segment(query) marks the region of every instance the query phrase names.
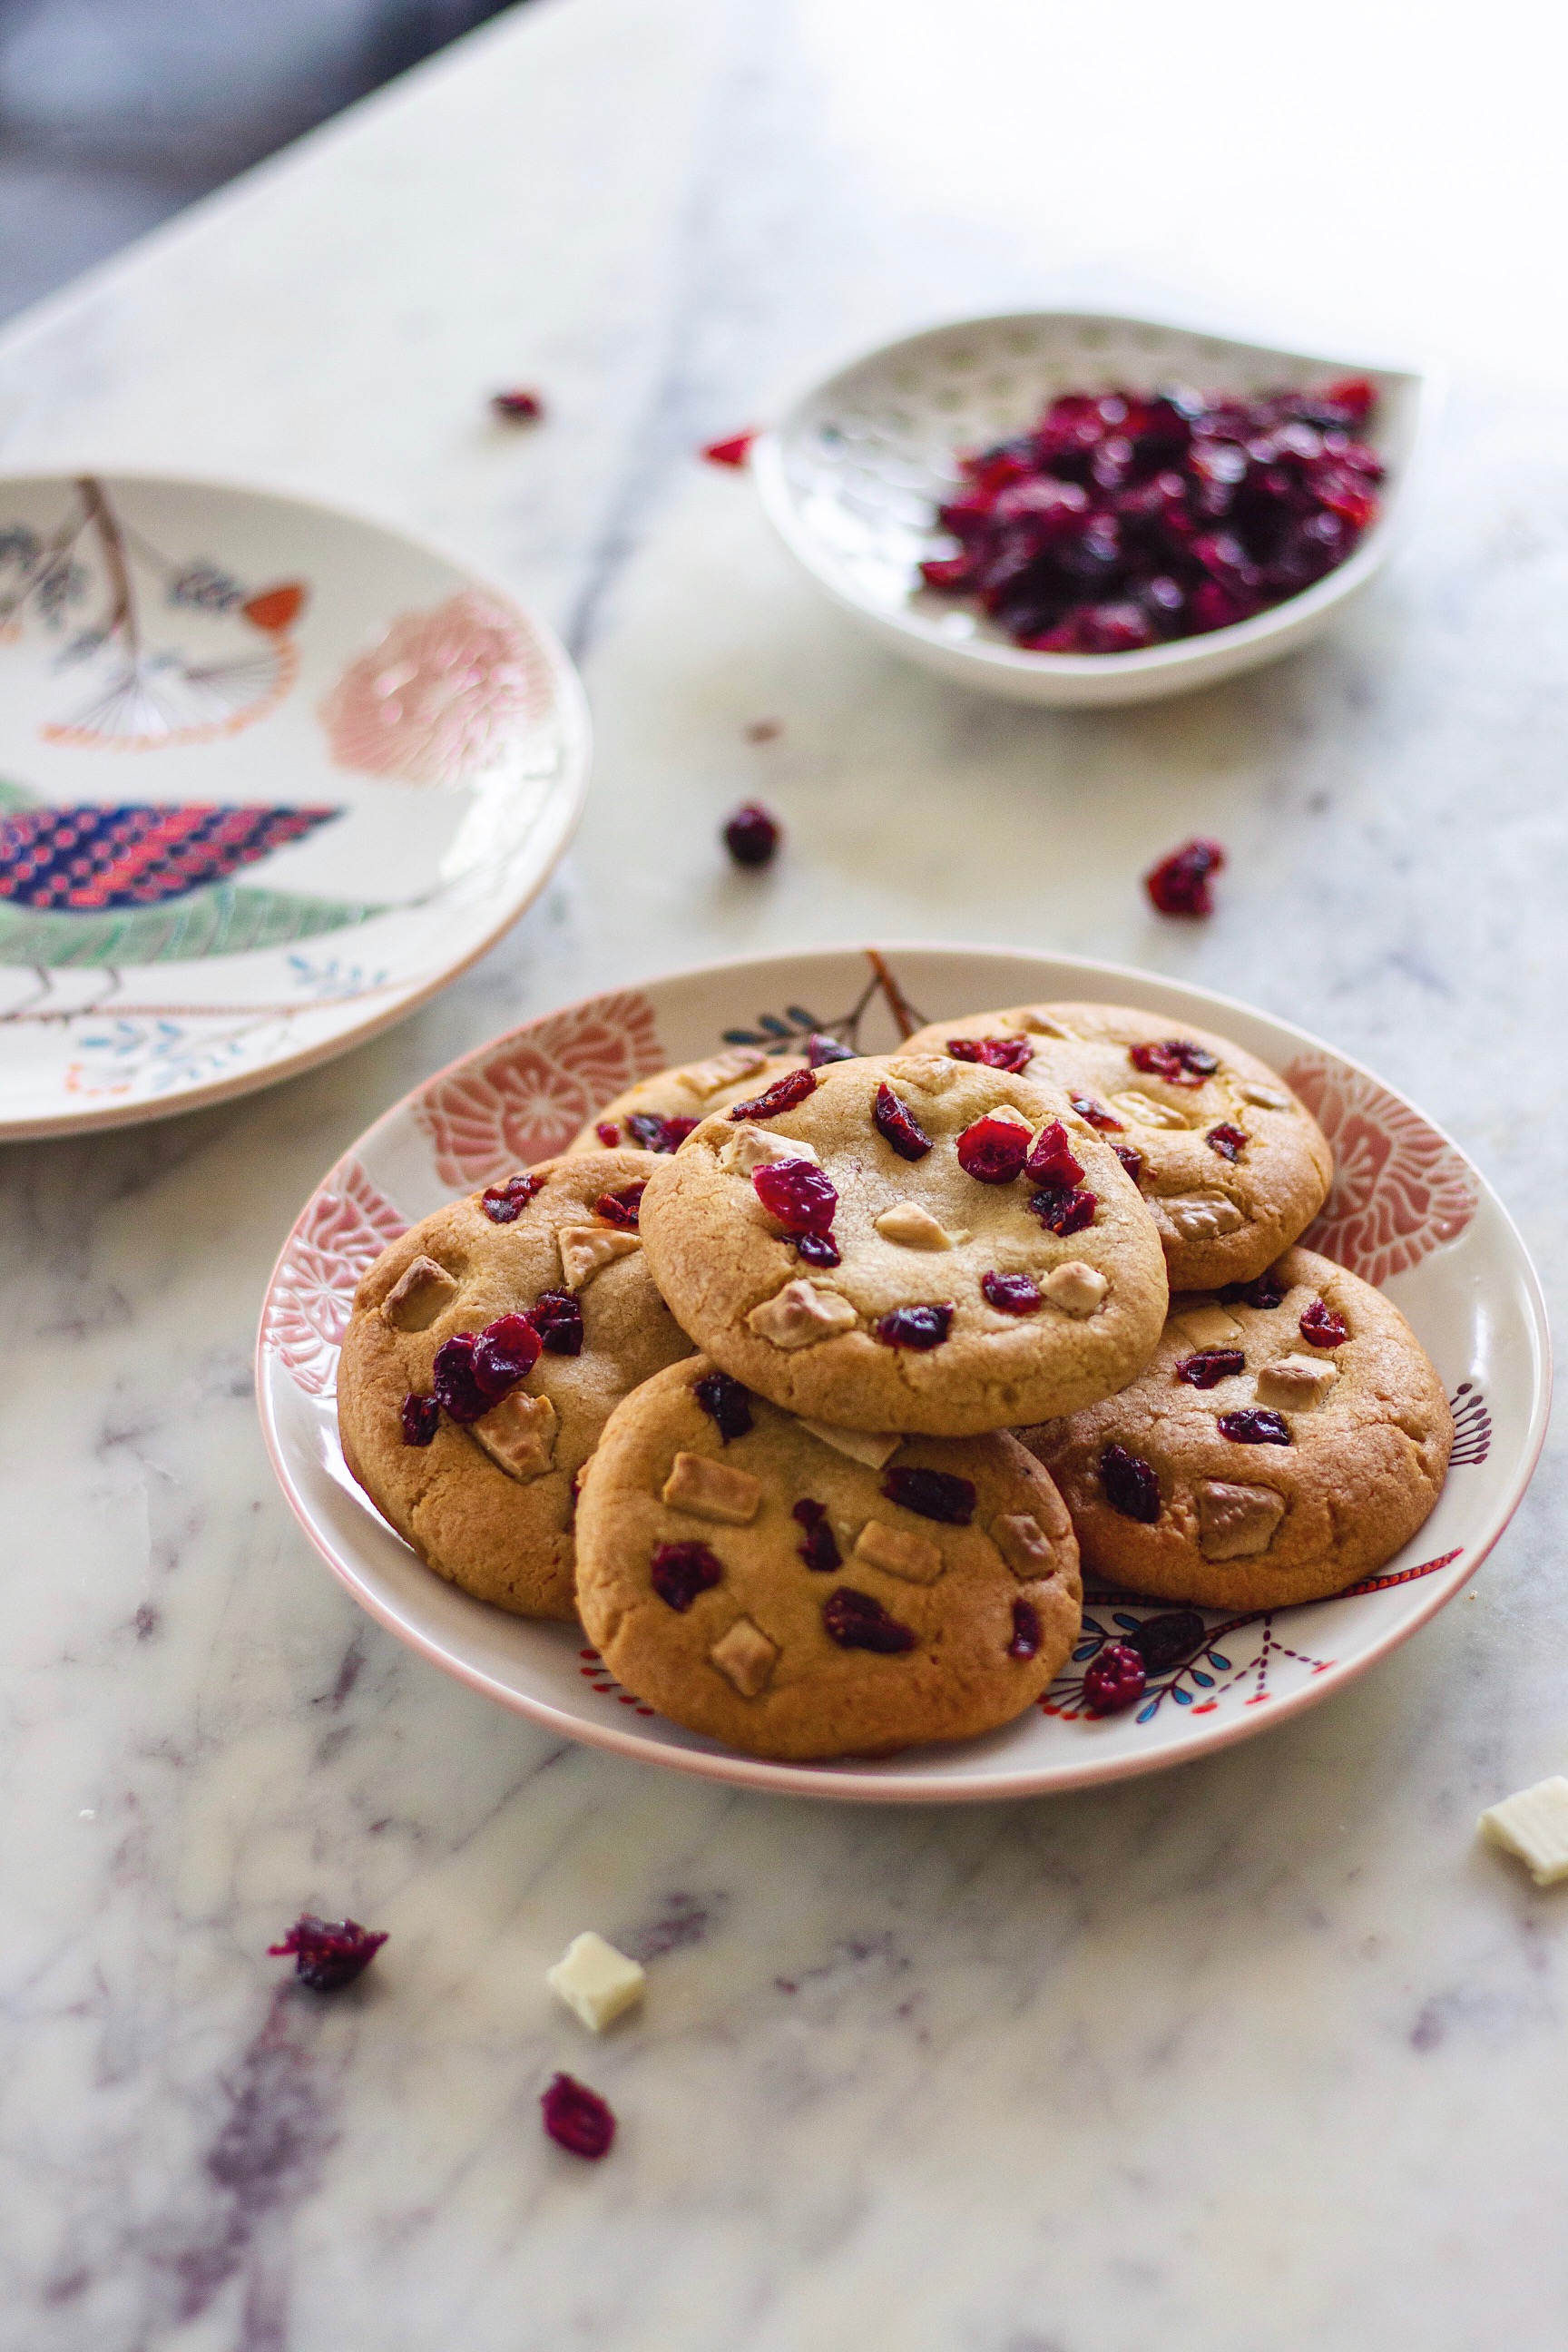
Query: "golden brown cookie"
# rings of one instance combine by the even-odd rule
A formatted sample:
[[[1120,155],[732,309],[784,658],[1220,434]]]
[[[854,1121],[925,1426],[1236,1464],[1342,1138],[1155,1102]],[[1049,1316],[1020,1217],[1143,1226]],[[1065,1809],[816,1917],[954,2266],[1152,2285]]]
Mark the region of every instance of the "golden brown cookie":
[[[631,1691],[677,1722],[754,1755],[803,1759],[888,1752],[911,1744],[971,1737],[1013,1719],[1044,1691],[1068,1654],[1079,1626],[1081,1593],[1072,1530],[1054,1486],[1021,1445],[1001,1433],[966,1440],[824,1438],[700,1358],[661,1372],[616,1408],[590,1465],[578,1510],[578,1573],[582,1621],[612,1672]]]
[[[570,1619],[574,1614],[574,1482],[610,1413],[630,1389],[691,1350],[652,1285],[636,1224],[637,1189],[650,1164],[648,1154],[631,1150],[561,1158],[437,1210],[386,1249],[359,1284],[337,1378],[339,1423],[346,1464],[378,1508],[434,1570],[474,1595],[521,1615]]]
[[[1126,1391],[1080,1413],[1019,1433],[1060,1485],[1090,1573],[1139,1592],[1216,1608],[1251,1609],[1322,1599],[1380,1570],[1424,1525],[1444,1484],[1454,1431],[1441,1381],[1402,1315],[1378,1291],[1325,1258],[1296,1247],[1256,1282],[1219,1296],[1178,1296],[1153,1360]]]
[[[1106,1140],[1126,1153],[1162,1236],[1173,1288],[1209,1289],[1258,1276],[1301,1234],[1327,1196],[1333,1171],[1330,1147],[1313,1118],[1270,1068],[1222,1036],[1131,1009],[1090,1003],[1060,1003],[1022,1007],[931,1024],[910,1040],[906,1052],[971,1052],[987,1045],[1005,1065],[1067,1092]]]
[[[771,1056],[759,1048],[742,1046],[727,1049],[703,1061],[666,1069],[641,1080],[611,1100],[581,1129],[568,1149],[573,1152],[625,1146],[666,1153],[674,1151],[702,1118],[784,1075],[806,1066],[804,1055]]]
[[[674,1157],[656,1160],[643,1207],[643,1232],[654,1276],[679,1322],[728,1372],[789,1411],[857,1428],[970,1435],[1074,1409],[1123,1385],[1147,1359],[1163,1325],[1167,1292],[1159,1237],[1135,1188],[1110,1150],[1065,1102],[1022,1077],[933,1055],[899,1055],[801,1072],[704,1121]]]

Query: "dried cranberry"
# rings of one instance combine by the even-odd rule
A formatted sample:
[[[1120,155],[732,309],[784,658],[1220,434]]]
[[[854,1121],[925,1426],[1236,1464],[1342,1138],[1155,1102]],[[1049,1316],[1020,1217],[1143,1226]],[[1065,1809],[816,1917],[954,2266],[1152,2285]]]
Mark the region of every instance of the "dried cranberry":
[[[1242,1304],[1270,1312],[1280,1305],[1287,1294],[1287,1286],[1282,1283],[1274,1269],[1269,1269],[1250,1282],[1231,1284],[1223,1287],[1217,1296],[1224,1304]]]
[[[621,1131],[618,1125],[612,1121],[601,1121],[595,1124],[595,1133],[600,1144],[605,1149],[614,1149],[619,1146],[621,1139]]]
[[[1084,1697],[1091,1713],[1102,1717],[1122,1710],[1135,1704],[1143,1695],[1147,1685],[1147,1670],[1140,1652],[1128,1643],[1117,1641],[1106,1643],[1086,1670],[1083,1680]]]
[[[1016,1660],[1026,1661],[1037,1656],[1041,1646],[1042,1630],[1037,1609],[1026,1599],[1020,1598],[1014,1601],[1012,1615],[1012,1634],[1005,1654]]]
[[[822,1613],[825,1630],[839,1646],[848,1649],[862,1649],[882,1654],[898,1654],[917,1647],[918,1635],[892,1617],[878,1600],[853,1588],[839,1586],[824,1604]]]
[[[769,864],[778,849],[782,830],[776,819],[757,803],[744,803],[735,810],[723,826],[723,839],[732,861],[744,867],[756,868]]]
[[[715,1423],[724,1444],[748,1433],[753,1426],[749,1392],[742,1383],[724,1372],[716,1369],[693,1384],[692,1394],[705,1413]]]
[[[696,1118],[683,1116],[666,1117],[650,1113],[628,1114],[626,1124],[630,1139],[637,1147],[656,1153],[668,1155],[673,1153],[700,1123]]]
[[[1029,1148],[1030,1138],[1027,1127],[986,1115],[971,1124],[957,1139],[956,1152],[960,1166],[975,1181],[988,1185],[1014,1182],[1023,1171]]]
[[[1130,1060],[1140,1072],[1159,1076],[1173,1086],[1201,1087],[1220,1066],[1216,1055],[1189,1041],[1173,1039],[1156,1043],[1137,1044],[1129,1048]]]
[[[601,2160],[611,2148],[616,2129],[615,2115],[605,2101],[596,2093],[565,2073],[557,2073],[540,2099],[544,2132],[565,2150],[592,2162]]]
[[[612,1192],[602,1194],[595,1203],[595,1214],[603,1221],[621,1230],[636,1231],[638,1226],[641,1200],[646,1190],[646,1180],[640,1180]]]
[[[775,1082],[758,1097],[731,1107],[728,1115],[732,1122],[779,1116],[805,1101],[816,1091],[819,1081],[815,1072],[808,1068],[788,1074]]]
[[[1104,1132],[1124,1132],[1124,1123],[1113,1117],[1107,1108],[1094,1098],[1078,1095],[1069,1095],[1068,1099],[1075,1112],[1095,1129]]]
[[[474,1370],[475,1334],[458,1334],[447,1339],[436,1352],[432,1374],[433,1391],[437,1401],[453,1420],[465,1424],[477,1421],[489,1410],[496,1399],[478,1382]]]
[[[1038,1189],[1031,1195],[1027,1206],[1046,1229],[1064,1237],[1086,1228],[1093,1223],[1098,1205],[1098,1195],[1063,1184]]]
[[[1047,1123],[1035,1139],[1025,1164],[1025,1172],[1041,1185],[1072,1187],[1080,1183],[1085,1172],[1081,1164],[1073,1154],[1068,1133],[1063,1124],[1058,1120]]]
[[[1245,1368],[1245,1355],[1240,1349],[1207,1349],[1182,1360],[1175,1366],[1175,1379],[1200,1391],[1212,1389],[1222,1380],[1240,1373]]]
[[[526,1172],[518,1172],[484,1191],[480,1197],[480,1205],[490,1221],[500,1225],[514,1222],[523,1207],[529,1203],[542,1186],[544,1180],[542,1176]]]
[[[720,1583],[723,1566],[710,1549],[699,1540],[662,1544],[654,1550],[650,1566],[650,1580],[656,1593],[673,1610],[684,1614],[700,1592]]]
[[[1278,1412],[1263,1408],[1251,1407],[1238,1409],[1217,1416],[1216,1425],[1221,1434],[1233,1443],[1248,1444],[1289,1445],[1292,1442],[1289,1425]]]
[[[797,1549],[797,1554],[813,1572],[832,1572],[842,1565],[841,1554],[825,1506],[810,1498],[803,1497],[793,1506],[792,1516],[804,1531],[804,1540]]]
[[[1166,1612],[1144,1622],[1128,1636],[1129,1644],[1138,1651],[1150,1675],[1165,1672],[1202,1646],[1205,1633],[1205,1620],[1195,1609],[1184,1609]]]
[[[1035,1313],[1042,1305],[1042,1294],[1031,1276],[1024,1273],[1006,1274],[988,1270],[982,1276],[981,1287],[985,1300],[999,1312],[1019,1317]]]
[[[973,1521],[977,1492],[972,1481],[952,1474],[915,1466],[889,1468],[883,1479],[882,1493],[889,1499],[922,1517],[946,1524],[967,1527]]]
[[[943,1343],[948,1338],[954,1311],[952,1304],[919,1304],[896,1308],[881,1317],[873,1327],[873,1336],[884,1346],[925,1352]]]
[[[1224,848],[1215,841],[1195,837],[1165,857],[1143,877],[1145,889],[1156,910],[1167,916],[1202,919],[1212,914],[1214,905],[1211,877],[1223,869],[1226,862]]]
[[[1161,1500],[1157,1475],[1152,1465],[1114,1442],[1103,1449],[1099,1465],[1101,1486],[1108,1504],[1120,1515],[1151,1527],[1158,1522],[1161,1511]]]
[[[752,1172],[753,1190],[765,1210],[789,1234],[826,1234],[830,1230],[838,1202],[838,1193],[824,1171],[813,1160],[791,1159],[762,1162]]]
[[[1134,1184],[1140,1184],[1144,1166],[1144,1155],[1134,1147],[1118,1144],[1111,1147],[1122,1167]]]
[[[471,1362],[474,1383],[494,1401],[503,1397],[531,1372],[542,1351],[542,1339],[531,1318],[513,1313],[495,1319],[475,1337]]]
[[[439,1423],[439,1403],[435,1396],[410,1392],[405,1397],[400,1414],[403,1444],[424,1448],[432,1443]]]
[[[497,393],[491,396],[490,407],[497,415],[509,421],[538,421],[544,414],[542,402],[537,393],[528,390],[515,389]]]
[[[834,1268],[842,1263],[841,1253],[831,1234],[806,1233],[792,1237],[796,1254],[805,1263],[822,1268]]]
[[[528,1313],[546,1351],[572,1358],[580,1354],[584,1344],[584,1322],[580,1300],[571,1292],[553,1290],[542,1292]]]
[[[295,1958],[297,1976],[312,1990],[334,1991],[357,1979],[388,1938],[386,1932],[369,1931],[351,1918],[331,1923],[313,1915],[301,1915],[279,1944],[268,1947],[268,1956]]]
[[[1346,1320],[1320,1298],[1311,1302],[1300,1318],[1299,1328],[1304,1339],[1315,1347],[1331,1349],[1344,1344],[1350,1336]]]
[[[1243,1157],[1249,1139],[1246,1132],[1231,1123],[1223,1122],[1207,1131],[1205,1139],[1211,1150],[1233,1164]]]
[[[809,1066],[813,1069],[858,1057],[851,1046],[822,1033],[812,1033],[806,1040],[806,1056]]]
[[[898,1155],[907,1161],[916,1161],[932,1150],[932,1143],[906,1106],[886,1083],[879,1083],[874,1101],[872,1116],[876,1128]]]
[[[953,1038],[947,1041],[946,1052],[950,1057],[1014,1074],[1023,1073],[1034,1057],[1035,1048],[1026,1036],[991,1039]]]
[[[745,466],[751,447],[759,435],[754,429],[718,440],[703,447],[700,454],[708,463],[738,470]]]

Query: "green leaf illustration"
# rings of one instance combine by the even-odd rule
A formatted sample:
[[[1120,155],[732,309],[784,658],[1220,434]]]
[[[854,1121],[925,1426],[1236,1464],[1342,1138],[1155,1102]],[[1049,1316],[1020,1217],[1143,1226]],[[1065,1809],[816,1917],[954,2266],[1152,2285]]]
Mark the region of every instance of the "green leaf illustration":
[[[56,968],[138,965],[270,950],[358,925],[388,909],[382,905],[313,898],[226,883],[199,889],[160,906],[95,913],[68,914],[23,908],[0,901],[0,964]]]

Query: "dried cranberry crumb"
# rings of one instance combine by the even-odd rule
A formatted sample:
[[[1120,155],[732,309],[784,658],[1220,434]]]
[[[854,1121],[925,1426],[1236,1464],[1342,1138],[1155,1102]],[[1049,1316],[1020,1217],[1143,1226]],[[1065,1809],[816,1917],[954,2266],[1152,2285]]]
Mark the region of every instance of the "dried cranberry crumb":
[[[960,1165],[972,1179],[984,1184],[1005,1184],[1016,1181],[1023,1170],[1030,1145],[1029,1129],[1012,1121],[984,1116],[970,1125],[957,1139],[956,1153]]]
[[[426,1447],[433,1442],[439,1423],[439,1403],[435,1396],[410,1392],[405,1396],[401,1410],[401,1426],[404,1444]]]
[[[1205,1139],[1210,1150],[1233,1164],[1243,1157],[1249,1139],[1246,1132],[1231,1123],[1223,1122],[1207,1131]]]
[[[543,403],[535,391],[514,389],[497,393],[491,396],[490,407],[497,415],[509,421],[538,421],[544,415]]]
[[[312,1990],[334,1991],[357,1979],[388,1938],[385,1932],[370,1931],[351,1918],[331,1923],[313,1915],[301,1915],[279,1944],[268,1947],[268,1956],[295,1958],[297,1976]]]
[[[752,1187],[763,1208],[788,1234],[829,1234],[838,1203],[838,1194],[829,1177],[814,1160],[794,1158],[763,1162],[752,1171]]]
[[[815,1072],[808,1068],[791,1073],[776,1081],[760,1096],[731,1107],[728,1116],[732,1122],[778,1116],[805,1101],[816,1091],[819,1081]]]
[[[1111,1147],[1116,1156],[1131,1181],[1136,1184],[1140,1184],[1144,1166],[1144,1156],[1142,1151],[1131,1146],[1117,1144]]]
[[[579,1299],[570,1292],[552,1290],[542,1292],[528,1313],[546,1351],[574,1358],[581,1353],[584,1339],[582,1307]]]
[[[654,1551],[650,1566],[650,1580],[654,1590],[668,1605],[680,1614],[688,1611],[700,1592],[718,1584],[723,1573],[721,1563],[709,1548],[698,1540],[659,1545]]]
[[[792,1237],[796,1255],[807,1264],[823,1268],[837,1267],[842,1262],[841,1253],[831,1234],[806,1233]]]
[[[639,1180],[614,1192],[602,1194],[595,1203],[595,1214],[603,1221],[621,1230],[636,1231],[638,1226],[641,1199],[646,1190],[646,1180]]]
[[[1150,1675],[1165,1672],[1202,1646],[1205,1633],[1205,1620],[1195,1609],[1184,1609],[1163,1613],[1142,1623],[1128,1638],[1129,1643],[1138,1651]]]
[[[1005,1274],[992,1270],[982,1275],[981,1288],[985,1300],[996,1310],[1013,1316],[1035,1314],[1042,1305],[1042,1294],[1031,1276],[1024,1273]]]
[[[833,1572],[842,1565],[841,1554],[825,1506],[809,1497],[803,1497],[793,1506],[792,1516],[803,1529],[805,1539],[797,1549],[797,1554],[812,1572]]]
[[[895,1308],[879,1318],[873,1326],[873,1336],[884,1346],[925,1352],[943,1343],[948,1338],[955,1307],[950,1304],[919,1304]]]
[[[1346,1320],[1320,1298],[1311,1302],[1300,1316],[1299,1327],[1303,1338],[1314,1347],[1331,1349],[1344,1344],[1350,1336]]]
[[[1113,1442],[1103,1449],[1099,1465],[1101,1486],[1107,1501],[1120,1515],[1145,1525],[1155,1525],[1160,1517],[1161,1501],[1157,1475],[1150,1463]]]
[[[1035,1139],[1025,1164],[1026,1173],[1040,1184],[1071,1187],[1081,1183],[1085,1171],[1072,1151],[1068,1133],[1063,1123],[1057,1119],[1047,1124]]]
[[[813,1033],[806,1041],[806,1056],[809,1066],[813,1069],[858,1057],[853,1048],[838,1040],[821,1033]]]
[[[700,454],[708,463],[738,470],[745,466],[751,447],[758,436],[758,431],[753,429],[705,445]]]
[[[499,1318],[475,1336],[471,1361],[473,1381],[493,1401],[503,1397],[528,1375],[540,1357],[542,1338],[531,1318],[518,1313]]]
[[[947,1041],[946,1052],[950,1057],[1014,1074],[1023,1073],[1034,1057],[1035,1047],[1026,1036],[990,1039],[952,1038]]]
[[[480,1419],[496,1400],[478,1381],[474,1370],[475,1335],[457,1334],[446,1340],[436,1352],[431,1374],[435,1397],[454,1421],[466,1424]]]
[[[742,867],[756,868],[769,864],[774,856],[782,837],[780,824],[760,803],[745,803],[738,806],[723,826],[723,839],[732,861]]]
[[[672,1154],[700,1123],[696,1118],[683,1116],[664,1117],[650,1113],[629,1114],[626,1123],[632,1142],[637,1147],[659,1154]]]
[[[1218,1415],[1216,1425],[1221,1434],[1228,1440],[1238,1444],[1288,1445],[1291,1443],[1290,1430],[1284,1418],[1276,1411],[1250,1406]]]
[[[480,1205],[490,1221],[498,1224],[514,1222],[521,1211],[542,1188],[544,1179],[541,1176],[521,1171],[484,1191],[480,1197]]]
[[[966,1527],[972,1523],[976,1502],[976,1490],[972,1481],[955,1475],[917,1466],[889,1468],[883,1478],[882,1492],[887,1498],[921,1516],[945,1524]]]
[[[1187,1040],[1173,1039],[1165,1041],[1137,1044],[1129,1048],[1129,1057],[1139,1072],[1161,1077],[1172,1085],[1199,1087],[1219,1068],[1217,1056]]]
[[[595,1124],[595,1133],[601,1145],[606,1149],[614,1149],[619,1146],[621,1136],[619,1126],[614,1121],[601,1121]]]
[[[1142,1696],[1147,1685],[1147,1670],[1140,1652],[1127,1642],[1108,1642],[1085,1671],[1083,1681],[1084,1697],[1092,1715],[1104,1716],[1126,1709]]]
[[[923,1157],[933,1148],[932,1143],[907,1107],[884,1081],[879,1084],[873,1104],[873,1124],[900,1158],[911,1162]]]
[[[840,1647],[866,1650],[882,1654],[898,1654],[917,1647],[917,1634],[891,1616],[878,1600],[853,1588],[838,1587],[824,1604],[822,1612],[824,1628]]]
[[[1145,889],[1156,910],[1170,917],[1205,918],[1214,911],[1211,877],[1223,869],[1226,862],[1223,846],[1211,839],[1194,838],[1166,856],[1143,877]]]
[[[596,2093],[565,2073],[557,2073],[540,2099],[544,2130],[552,2140],[571,2153],[590,2161],[601,2160],[610,2149],[616,2129],[615,2115],[605,2101]]]
[[[1026,1661],[1037,1656],[1041,1646],[1042,1630],[1037,1609],[1025,1598],[1014,1601],[1012,1614],[1012,1635],[1006,1649],[1006,1655],[1016,1660]]]
[[[715,1423],[724,1444],[748,1433],[753,1426],[749,1392],[742,1382],[716,1369],[693,1384],[692,1394],[701,1408]]]
[[[1226,1286],[1217,1294],[1224,1304],[1243,1304],[1266,1311],[1276,1309],[1287,1296],[1287,1286],[1281,1282],[1276,1271],[1271,1268],[1251,1281]]]
[[[1180,1360],[1175,1367],[1175,1379],[1198,1390],[1211,1390],[1223,1379],[1240,1373],[1245,1368],[1245,1355],[1240,1349],[1207,1349],[1197,1352]]]
[[[1027,1206],[1046,1229],[1064,1237],[1085,1228],[1093,1223],[1098,1204],[1098,1195],[1062,1184],[1037,1189],[1030,1197]]]
[[[1094,1098],[1078,1095],[1069,1095],[1068,1098],[1074,1111],[1094,1129],[1102,1132],[1124,1132],[1124,1123],[1113,1117],[1107,1108]]]

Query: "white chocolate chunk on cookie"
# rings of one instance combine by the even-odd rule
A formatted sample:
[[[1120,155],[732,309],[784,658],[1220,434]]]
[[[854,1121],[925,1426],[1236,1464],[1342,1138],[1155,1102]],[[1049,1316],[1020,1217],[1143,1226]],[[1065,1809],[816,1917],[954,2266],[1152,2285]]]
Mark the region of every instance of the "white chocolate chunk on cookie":
[[[1195,1349],[1211,1349],[1227,1345],[1242,1338],[1242,1325],[1225,1307],[1210,1303],[1184,1309],[1170,1318],[1176,1331]]]
[[[1254,1557],[1267,1551],[1286,1509],[1285,1498],[1273,1488],[1226,1481],[1203,1480],[1194,1488],[1199,1521],[1199,1550],[1207,1560],[1223,1560]]]
[[[686,1068],[682,1074],[689,1089],[700,1099],[705,1099],[726,1086],[733,1084],[766,1068],[768,1055],[759,1048],[742,1046],[734,1048]]]
[[[1079,1260],[1069,1260],[1058,1266],[1040,1285],[1042,1297],[1061,1311],[1077,1318],[1088,1317],[1097,1311],[1110,1292],[1110,1283],[1106,1276]]]
[[[858,1320],[855,1308],[841,1294],[798,1277],[785,1285],[773,1297],[751,1309],[745,1318],[748,1328],[756,1335],[779,1349],[791,1349],[807,1347],[855,1328]]]
[[[1290,1097],[1280,1090],[1254,1081],[1244,1081],[1239,1085],[1238,1092],[1245,1102],[1257,1107],[1278,1110],[1289,1110],[1294,1107]]]
[[[580,1290],[604,1267],[642,1247],[639,1235],[604,1226],[574,1226],[562,1228],[557,1235],[565,1287],[574,1292]]]
[[[391,1328],[401,1331],[421,1331],[433,1323],[461,1287],[458,1279],[429,1256],[422,1254],[415,1258],[382,1302],[379,1313]]]
[[[933,1584],[943,1572],[944,1563],[940,1546],[911,1532],[873,1518],[863,1527],[855,1544],[855,1556],[868,1564],[909,1582],[923,1585]]]
[[[1282,1410],[1310,1411],[1321,1403],[1338,1381],[1337,1366],[1325,1360],[1293,1353],[1258,1370],[1256,1381],[1256,1394],[1260,1404]]]
[[[1526,1863],[1537,1885],[1546,1886],[1568,1877],[1568,1777],[1552,1776],[1481,1812],[1477,1826],[1481,1836]]]
[[[1156,1205],[1183,1241],[1196,1241],[1215,1238],[1238,1231],[1246,1221],[1241,1208],[1222,1191],[1203,1189],[1159,1198]]]
[[[1053,1574],[1055,1566],[1054,1547],[1035,1516],[1029,1514],[1001,1515],[993,1522],[990,1532],[1009,1569],[1022,1581],[1035,1580]]]
[[[697,1454],[679,1451],[661,1491],[661,1499],[668,1505],[699,1517],[733,1526],[748,1526],[756,1516],[763,1492],[762,1481],[752,1475]]]
[[[1110,1097],[1110,1108],[1122,1116],[1130,1124],[1158,1129],[1184,1129],[1188,1123],[1185,1115],[1173,1107],[1164,1105],[1138,1090],[1128,1090]]]
[[[742,1698],[759,1696],[768,1686],[780,1649],[748,1616],[741,1616],[709,1653],[710,1661]]]
[[[1027,1008],[1020,1014],[1020,1024],[1023,1030],[1032,1034],[1059,1039],[1068,1038],[1070,1032],[1039,1008]]]
[[[600,2032],[642,1999],[647,1975],[641,1964],[624,1954],[593,1930],[575,1937],[561,1960],[546,1971],[546,1981],[552,1990],[594,2032]]]
[[[941,1055],[902,1055],[890,1061],[888,1066],[889,1078],[912,1086],[929,1094],[939,1095],[948,1090],[955,1081],[958,1074],[952,1062]]]
[[[818,1154],[809,1143],[796,1141],[755,1126],[742,1125],[721,1147],[718,1164],[726,1171],[749,1176],[755,1168],[767,1162],[802,1159],[819,1165]]]
[[[801,1425],[822,1442],[846,1456],[874,1469],[882,1469],[903,1441],[899,1433],[865,1433],[845,1429],[800,1415]]]
[[[906,1202],[897,1203],[874,1219],[876,1230],[882,1238],[901,1247],[946,1252],[969,1238],[966,1232],[948,1232],[936,1217],[917,1202]]]
[[[513,1391],[471,1425],[472,1433],[489,1455],[508,1475],[523,1484],[552,1469],[558,1422],[553,1404],[548,1397],[531,1395],[520,1389]]]

